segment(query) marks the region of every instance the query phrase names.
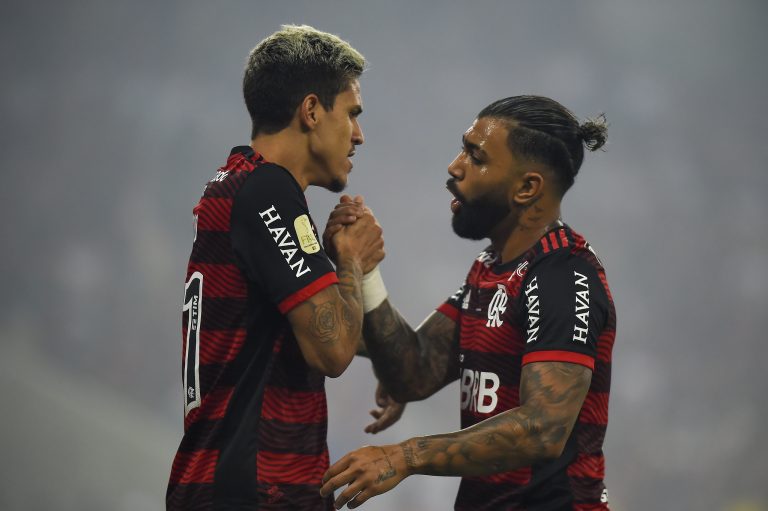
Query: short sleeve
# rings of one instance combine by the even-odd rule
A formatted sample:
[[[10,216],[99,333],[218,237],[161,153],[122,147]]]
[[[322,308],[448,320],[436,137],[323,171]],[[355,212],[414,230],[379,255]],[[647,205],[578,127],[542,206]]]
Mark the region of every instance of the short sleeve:
[[[249,280],[258,284],[263,288],[269,299],[284,314],[326,287],[338,282],[333,266],[319,242],[316,229],[308,210],[303,192],[290,174],[279,166],[268,164],[257,168],[248,176],[234,199],[231,218],[231,233],[232,245],[237,261]]]
[[[451,319],[455,322],[458,322],[460,318],[460,312],[467,287],[466,280],[453,295],[452,295],[436,309],[439,313],[440,312]]]
[[[563,249],[546,257],[532,267],[526,275],[520,296],[525,323],[523,327],[526,343],[522,363],[550,361],[570,362],[586,366],[594,370],[598,338],[606,322],[608,313],[608,299],[596,268],[586,260]]]

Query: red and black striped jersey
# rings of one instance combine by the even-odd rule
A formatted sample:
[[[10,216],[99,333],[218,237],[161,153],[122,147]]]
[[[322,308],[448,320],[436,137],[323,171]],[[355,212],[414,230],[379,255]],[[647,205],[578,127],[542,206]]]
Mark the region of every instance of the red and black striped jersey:
[[[339,279],[321,246],[301,188],[287,169],[267,162],[249,147],[235,147],[225,164],[207,184],[202,197],[194,209],[195,235],[187,272],[182,322],[182,374],[184,393],[184,435],[174,460],[166,498],[167,510],[291,509],[332,510],[332,500],[319,497],[320,481],[329,464],[326,441],[327,413],[323,375],[307,366],[285,315],[297,305]]]
[[[608,510],[607,493],[604,483],[604,460],[602,448],[607,424],[612,352],[616,323],[615,309],[602,264],[585,239],[560,222],[524,254],[515,260],[501,265],[492,249],[482,252],[473,264],[462,287],[437,309],[460,325],[460,376],[461,426],[466,428],[495,415],[520,406],[519,387],[522,366],[534,362],[557,361],[584,365],[593,371],[591,385],[575,426],[562,455],[557,459],[486,477],[466,477],[462,479],[456,502],[456,510],[529,510]]]

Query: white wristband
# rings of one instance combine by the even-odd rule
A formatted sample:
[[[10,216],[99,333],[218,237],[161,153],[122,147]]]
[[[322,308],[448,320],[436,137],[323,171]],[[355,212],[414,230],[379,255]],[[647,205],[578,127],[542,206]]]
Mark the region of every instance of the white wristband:
[[[365,314],[377,308],[388,296],[378,265],[374,269],[362,276],[361,288],[363,301],[363,308]]]

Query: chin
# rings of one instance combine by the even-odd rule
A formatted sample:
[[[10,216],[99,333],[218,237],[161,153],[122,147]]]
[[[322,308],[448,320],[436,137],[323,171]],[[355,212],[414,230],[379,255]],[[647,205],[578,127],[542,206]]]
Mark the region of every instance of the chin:
[[[336,193],[343,191],[346,187],[347,183],[345,179],[334,178],[326,187],[329,191]]]
[[[509,207],[503,203],[497,203],[488,202],[470,205],[464,203],[461,208],[453,214],[452,221],[452,226],[455,233],[460,237],[473,240],[479,240],[488,238],[491,232],[510,212]]]

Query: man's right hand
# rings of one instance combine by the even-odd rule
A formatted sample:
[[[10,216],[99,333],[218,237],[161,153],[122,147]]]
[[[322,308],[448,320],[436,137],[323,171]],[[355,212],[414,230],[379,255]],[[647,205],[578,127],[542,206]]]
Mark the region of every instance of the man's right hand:
[[[376,220],[370,209],[364,206],[362,197],[358,196],[353,199],[345,195],[330,215],[323,239],[326,252],[337,265],[343,259],[348,258],[357,259],[361,265],[364,274],[374,269],[384,257],[384,244],[381,227]]]

